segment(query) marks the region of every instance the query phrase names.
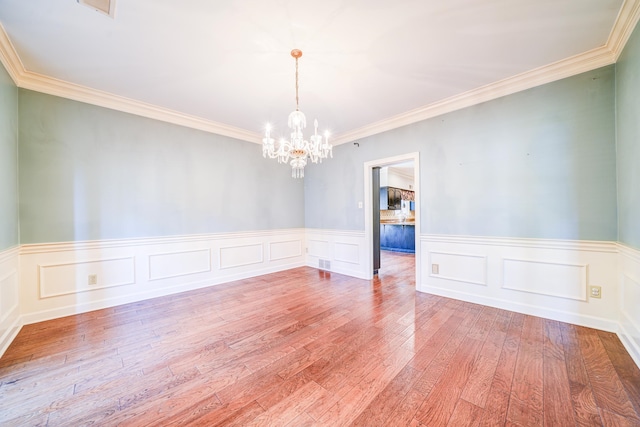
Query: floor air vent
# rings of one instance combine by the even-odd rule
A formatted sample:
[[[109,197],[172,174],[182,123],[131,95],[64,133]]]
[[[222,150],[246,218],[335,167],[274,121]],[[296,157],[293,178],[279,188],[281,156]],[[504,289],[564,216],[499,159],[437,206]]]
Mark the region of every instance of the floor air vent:
[[[324,270],[330,270],[331,267],[330,262],[329,260],[319,259],[319,269]]]

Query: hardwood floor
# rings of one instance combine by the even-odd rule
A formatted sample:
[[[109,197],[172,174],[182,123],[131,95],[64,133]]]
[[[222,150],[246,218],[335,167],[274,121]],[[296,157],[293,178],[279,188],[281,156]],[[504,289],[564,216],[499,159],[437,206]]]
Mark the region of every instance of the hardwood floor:
[[[334,425],[375,426],[640,426],[640,372],[614,334],[415,292],[412,255],[385,253],[381,275],[371,282],[303,268],[25,326],[0,361],[0,425],[132,425],[319,426]]]

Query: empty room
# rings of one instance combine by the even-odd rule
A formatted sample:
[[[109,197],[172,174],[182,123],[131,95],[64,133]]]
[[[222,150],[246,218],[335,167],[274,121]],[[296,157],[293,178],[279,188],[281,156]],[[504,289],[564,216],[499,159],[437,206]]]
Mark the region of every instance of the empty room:
[[[640,426],[640,0],[306,1],[0,0],[0,426],[140,425],[284,426]]]

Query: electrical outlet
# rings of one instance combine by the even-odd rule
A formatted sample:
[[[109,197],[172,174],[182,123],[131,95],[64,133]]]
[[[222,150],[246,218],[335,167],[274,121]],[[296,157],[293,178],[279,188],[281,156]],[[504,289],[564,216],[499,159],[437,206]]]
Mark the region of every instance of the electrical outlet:
[[[432,264],[432,274],[439,274],[439,264]]]
[[[97,274],[90,274],[88,277],[88,285],[97,285],[98,281],[97,278]]]
[[[590,288],[590,292],[591,298],[601,298],[602,294],[601,287],[599,286],[591,286]]]

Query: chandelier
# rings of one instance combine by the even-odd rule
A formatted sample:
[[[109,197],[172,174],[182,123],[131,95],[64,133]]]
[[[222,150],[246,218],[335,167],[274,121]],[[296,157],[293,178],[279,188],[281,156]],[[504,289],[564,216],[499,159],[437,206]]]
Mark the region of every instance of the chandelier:
[[[296,67],[296,110],[291,113],[288,118],[288,126],[291,131],[291,139],[288,141],[283,138],[276,144],[273,138],[271,138],[271,129],[268,124],[266,128],[265,138],[263,138],[263,157],[272,159],[277,158],[279,163],[290,163],[292,170],[292,178],[304,178],[304,168],[307,163],[307,159],[310,159],[313,163],[317,163],[328,157],[332,157],[332,145],[328,142],[329,133],[325,132],[324,138],[318,134],[318,123],[317,118],[314,122],[314,135],[310,136],[308,141],[304,139],[303,130],[306,126],[306,117],[299,109],[298,84],[298,60],[302,55],[302,51],[298,49],[291,50],[291,56],[295,59]]]

